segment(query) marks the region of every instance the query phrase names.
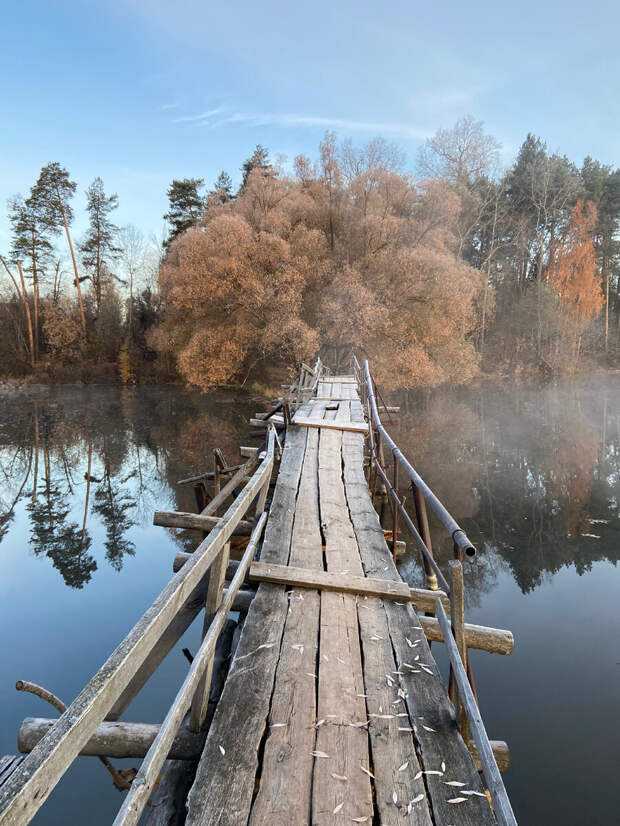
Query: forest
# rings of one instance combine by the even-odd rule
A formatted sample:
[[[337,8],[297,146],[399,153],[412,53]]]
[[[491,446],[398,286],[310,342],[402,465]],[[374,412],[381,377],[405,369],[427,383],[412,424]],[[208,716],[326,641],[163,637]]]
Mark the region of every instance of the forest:
[[[620,353],[620,171],[587,157],[579,167],[529,133],[510,168],[500,166],[500,144],[485,132],[484,123],[468,117],[426,139],[410,173],[402,149],[378,137],[361,148],[326,132],[315,157],[272,158],[260,144],[243,164],[238,189],[225,171],[208,190],[202,178],[173,179],[167,192],[166,236],[148,239],[134,226],[117,227],[113,219],[118,200],[97,177],[83,194],[89,227],[81,238],[72,237],[77,185],[57,161],[45,165],[26,197],[16,196],[7,204],[12,244],[0,257],[0,355],[3,375],[38,381],[186,382],[204,390],[270,379],[274,369],[293,367],[320,354],[337,369],[348,365],[352,351],[372,359],[377,379],[403,389],[466,383],[477,376],[573,373],[594,366],[615,367]]]

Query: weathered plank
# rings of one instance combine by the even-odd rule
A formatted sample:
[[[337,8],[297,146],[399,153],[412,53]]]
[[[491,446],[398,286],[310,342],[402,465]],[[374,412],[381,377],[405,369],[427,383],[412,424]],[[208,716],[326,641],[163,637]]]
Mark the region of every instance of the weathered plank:
[[[153,521],[153,525],[166,527],[170,527],[190,529],[194,528],[207,531],[211,530],[219,524],[220,517],[192,513],[190,512],[168,511],[155,511]],[[248,520],[241,520],[234,531],[234,536],[248,536],[251,534],[254,524]]]
[[[320,598],[315,590],[290,590],[289,606],[270,710],[269,731],[265,744],[259,790],[251,812],[250,826],[261,826],[267,822],[272,826],[306,826],[310,821],[310,811],[316,716],[316,696],[315,673],[318,641]],[[318,500],[318,431],[309,431],[298,495],[295,506],[295,519],[293,527],[290,562],[294,564],[304,563],[310,569],[322,570],[323,559]],[[313,415],[323,415],[322,409],[316,406]]]
[[[458,816],[461,826],[483,826],[496,822],[486,798],[472,795],[455,810],[455,805],[447,802],[455,796],[453,787],[445,785],[445,781],[456,780],[466,783],[465,788],[484,794],[484,790],[472,758],[456,727],[453,709],[446,694],[416,613],[410,605],[385,600],[384,605],[397,668],[406,696],[404,700],[423,770],[441,773],[423,775],[431,802],[433,817],[437,823],[453,823]],[[379,520],[368,495],[361,459],[363,447],[359,437],[343,434],[349,443],[344,454],[344,474],[349,505],[365,569],[379,578],[395,581],[400,578],[387,547]],[[352,402],[352,417],[362,416],[361,403]]]
[[[274,680],[288,604],[287,596],[283,586],[262,583],[252,602],[220,701],[216,710],[188,800],[187,826],[202,824],[247,824],[258,765],[258,750],[266,729]],[[289,428],[284,449],[260,558],[285,565],[289,556],[294,517],[294,509],[306,445],[307,431]]]
[[[407,822],[421,826],[431,826],[432,822],[426,798],[424,781],[412,737],[407,730],[410,726],[405,709],[402,682],[394,657],[383,600],[369,596],[358,600],[358,615],[363,656],[364,681],[369,724],[368,730],[373,760],[375,803],[381,823],[385,826],[399,826],[407,816]],[[350,462],[357,462],[363,478],[363,438],[346,432],[342,438],[342,457],[345,470]],[[353,532],[360,552],[360,537],[355,533],[356,511],[360,505],[359,497],[349,498],[348,478],[344,475],[345,509],[349,511]],[[398,583],[399,587],[408,589],[405,583]]]
[[[359,766],[369,770],[370,760],[365,724],[367,720],[356,604],[354,595],[321,591],[320,652],[318,668],[318,717],[325,722],[317,729],[316,754],[328,756],[315,758],[312,797],[312,824],[351,823],[352,818],[373,817],[373,807],[370,778]],[[356,576],[362,573],[357,546],[346,508],[341,468],[342,431],[321,429],[319,444],[319,490],[322,528],[325,541],[327,571],[349,571]],[[337,776],[349,778],[345,783]]]
[[[332,421],[324,419],[318,420],[306,417],[296,415],[293,419],[293,424],[299,427],[315,428],[319,428],[323,430],[329,430],[344,431],[367,434],[368,432],[368,425],[364,423],[352,423],[344,421]]]

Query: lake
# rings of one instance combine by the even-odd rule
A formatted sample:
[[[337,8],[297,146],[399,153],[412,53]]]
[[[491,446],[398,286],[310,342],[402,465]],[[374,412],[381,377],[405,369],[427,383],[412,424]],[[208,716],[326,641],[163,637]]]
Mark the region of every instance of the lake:
[[[595,375],[541,386],[496,382],[404,399],[397,427],[384,420],[396,441],[476,544],[479,555],[465,563],[468,621],[512,629],[516,648],[509,658],[475,651],[471,655],[483,717],[490,737],[508,741],[513,767],[503,776],[521,824],[606,824],[618,821],[611,777],[618,764],[620,657],[619,592],[620,376]],[[191,486],[178,486],[178,479],[213,467],[212,448],[220,447],[230,464],[238,462],[237,445],[252,444],[247,419],[261,404],[227,395],[207,396],[179,388],[55,387],[0,397],[0,605],[3,639],[0,685],[0,754],[15,753],[17,729],[25,716],[56,716],[40,698],[14,691],[17,678],[40,683],[69,704],[169,580],[175,551],[194,544],[191,539],[151,525],[154,509],[196,510]],[[94,758],[79,758],[32,823],[50,826],[88,820],[91,826],[110,824],[122,800],[102,765]],[[180,648],[196,650],[201,627],[192,627],[125,714],[125,718],[148,723],[162,719],[188,666]],[[400,570],[412,585],[423,582],[418,559],[406,555]],[[451,557],[450,541],[432,524],[435,554],[442,563]],[[434,643],[433,652],[445,670],[443,646]],[[115,761],[121,769],[139,762]]]

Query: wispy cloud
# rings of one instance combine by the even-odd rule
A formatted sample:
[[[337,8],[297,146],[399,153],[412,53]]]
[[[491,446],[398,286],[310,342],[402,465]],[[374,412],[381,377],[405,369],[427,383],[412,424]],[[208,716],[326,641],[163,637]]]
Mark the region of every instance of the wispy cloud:
[[[204,121],[208,122],[210,118],[218,114],[222,111],[221,107],[208,110],[202,113],[195,115],[185,116],[177,118],[172,122],[177,123],[193,123],[191,122],[199,123]]]
[[[420,140],[427,137],[431,134],[428,130],[406,123],[378,121],[365,121],[327,116],[304,115],[297,113],[251,113],[237,112],[218,118],[210,117],[218,112],[212,112],[200,116],[178,119],[174,122],[189,121],[198,121],[198,125],[216,128],[231,124],[242,124],[253,127],[270,125],[285,128],[312,128],[319,127],[329,129],[337,129],[347,132],[358,132],[372,134],[380,134],[408,139]]]
[[[179,104],[177,103],[168,103],[170,104],[165,104],[161,106],[161,111],[166,111],[175,109],[179,108]]]

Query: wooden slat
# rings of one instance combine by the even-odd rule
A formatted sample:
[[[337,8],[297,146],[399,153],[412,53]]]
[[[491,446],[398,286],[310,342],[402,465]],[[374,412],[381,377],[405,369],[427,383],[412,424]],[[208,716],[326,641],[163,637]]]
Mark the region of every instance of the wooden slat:
[[[453,787],[446,786],[444,780],[458,780],[467,784],[465,788],[484,793],[483,787],[472,758],[456,727],[453,711],[416,614],[410,605],[385,600],[384,607],[397,666],[406,694],[405,703],[423,770],[440,771],[443,762],[447,769],[440,775],[424,775],[427,792],[430,798],[435,823],[457,823],[461,826],[487,826],[496,823],[486,797],[470,796],[466,803],[458,804],[458,809],[447,801],[455,796]],[[389,552],[377,514],[370,501],[361,463],[362,444],[358,436],[344,434],[342,439],[350,441],[350,449],[344,452],[344,472],[351,513],[365,569],[377,578],[396,581],[400,578]],[[361,404],[352,402],[352,416],[362,416]],[[424,663],[431,674],[419,667],[415,664]]]
[[[316,683],[311,674],[315,672],[318,642],[320,601],[319,594],[311,590],[291,590],[289,594],[289,606],[271,703],[268,734],[265,744],[259,790],[251,811],[250,826],[306,826],[310,812],[316,716]],[[292,564],[303,564],[314,570],[322,570],[323,556],[318,503],[318,430],[308,432],[303,468],[295,508],[290,560]],[[314,415],[322,415],[322,409],[315,406]]]
[[[181,528],[191,529],[195,528],[200,530],[209,531],[216,527],[221,517],[198,514],[189,512],[169,511],[155,511],[153,520],[153,524],[157,526]],[[233,535],[250,536],[255,523],[246,520],[241,520],[237,526]]]
[[[368,425],[364,423],[354,423],[343,421],[313,420],[309,418],[296,415],[293,419],[293,423],[299,427],[318,428],[324,430],[347,431],[364,434],[368,434]]]
[[[367,817],[372,821],[373,809],[370,779],[359,767],[369,768],[370,762],[367,734],[364,725],[367,721],[356,605],[354,595],[321,591],[320,644],[318,671],[318,717],[324,721],[317,731],[316,751],[329,756],[315,758],[312,797],[312,823],[318,826],[322,824],[351,823],[353,818]],[[325,554],[328,572],[350,570],[354,576],[363,573],[352,528],[348,519],[342,479],[340,447],[342,442],[342,431],[321,429],[319,440],[319,489],[322,527],[325,540]],[[346,782],[338,780],[333,774],[349,778]],[[332,811],[343,803],[335,816]]]
[[[358,601],[358,613],[364,668],[364,682],[369,723],[368,731],[372,749],[375,797],[379,821],[385,826],[399,826],[405,821],[420,826],[431,826],[432,820],[426,800],[424,778],[419,775],[420,767],[413,740],[409,732],[399,730],[410,726],[408,717],[397,716],[406,709],[400,691],[402,685],[394,655],[383,601],[377,598],[367,597]],[[342,456],[345,470],[344,481],[346,502],[359,552],[365,534],[355,531],[356,519],[363,504],[370,502],[363,472],[363,438],[347,432],[342,438]],[[363,482],[361,489],[351,485],[351,475],[345,472],[353,463]],[[394,586],[407,588],[405,583],[392,582]]]
[[[216,710],[188,800],[187,826],[247,823],[258,765],[258,750],[265,732],[288,603],[284,586],[261,583],[250,607],[224,689]],[[279,564],[287,563],[290,550],[296,500],[308,433],[300,429],[290,429],[286,439],[260,558]]]

